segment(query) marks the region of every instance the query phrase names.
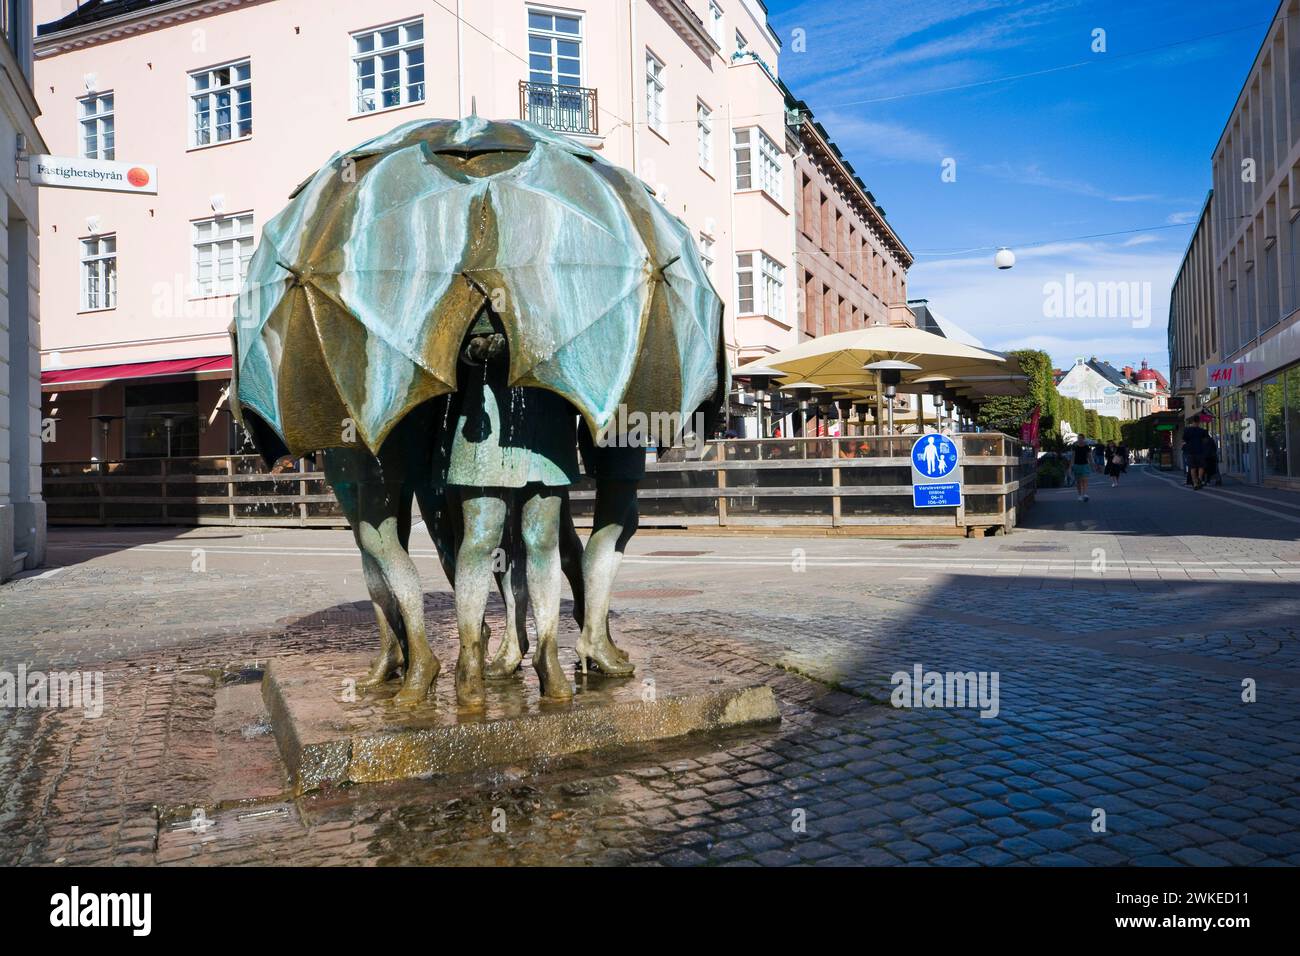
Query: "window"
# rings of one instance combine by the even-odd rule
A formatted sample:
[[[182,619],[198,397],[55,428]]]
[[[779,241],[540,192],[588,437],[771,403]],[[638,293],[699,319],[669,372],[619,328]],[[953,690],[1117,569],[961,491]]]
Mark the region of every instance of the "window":
[[[764,253],[737,253],[737,312],[741,314],[752,313],[765,314],[782,321],[785,317],[784,278],[784,267]],[[759,261],[757,278],[755,274],[755,256]]]
[[[647,121],[651,128],[662,133],[666,121],[665,106],[664,64],[648,50],[646,56],[646,109]]]
[[[697,101],[697,119],[698,163],[701,169],[712,172],[713,167],[713,146],[711,110],[702,102]]]
[[[700,233],[698,237],[699,252],[700,258],[704,265],[705,271],[711,281],[714,275],[714,266],[715,260],[714,247],[715,241],[713,237],[705,233]]]
[[[81,154],[83,158],[111,160],[115,159],[114,134],[114,95],[111,93],[90,95],[79,99],[79,113]]]
[[[782,194],[782,182],[780,150],[760,128],[753,127],[734,131],[733,151],[735,166],[735,190],[760,188],[780,202]],[[823,245],[828,241],[834,242],[834,237],[823,235]],[[754,153],[755,140],[757,144],[757,158]]]
[[[192,269],[193,295],[206,296],[237,293],[247,274],[248,263],[253,251],[253,217],[251,213],[192,222]]]
[[[755,296],[753,257],[753,253],[742,253],[736,255],[737,271],[737,313],[742,314],[755,313]]]
[[[724,15],[722,10],[716,0],[710,0],[709,5],[709,19],[708,21],[710,34],[716,43],[721,47],[724,39]]]
[[[752,164],[751,129],[733,131],[733,153],[735,173],[735,190],[747,190],[753,188]]]
[[[735,54],[742,54],[748,51],[749,47],[748,42],[744,35],[739,30],[735,30]]]
[[[189,74],[192,118],[191,131],[191,146],[200,146],[246,138],[252,134],[251,73],[250,60]]]
[[[352,34],[352,71],[355,94],[354,113],[360,114],[422,102],[425,98],[425,72],[422,18],[407,22]]]
[[[115,235],[104,235],[82,240],[81,260],[82,296],[81,309],[86,311],[116,308],[116,281],[117,271]]]
[[[558,15],[530,10],[528,16],[529,79],[532,84],[578,87],[582,85],[581,53],[582,23],[580,17]]]

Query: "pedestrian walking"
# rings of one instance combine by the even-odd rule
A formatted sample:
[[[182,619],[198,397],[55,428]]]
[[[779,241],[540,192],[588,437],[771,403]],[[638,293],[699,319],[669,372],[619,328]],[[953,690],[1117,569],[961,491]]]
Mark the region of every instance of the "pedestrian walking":
[[[1078,493],[1078,500],[1086,503],[1089,499],[1087,493],[1088,476],[1091,474],[1092,468],[1090,464],[1091,453],[1084,436],[1079,436],[1074,446],[1074,453],[1072,470],[1075,480]]]
[[[1217,488],[1222,486],[1222,477],[1219,467],[1219,459],[1217,443],[1212,434],[1207,433],[1203,445],[1204,452],[1203,456],[1205,476],[1205,483],[1209,483],[1212,478]]]
[[[1210,438],[1209,433],[1203,428],[1198,425],[1189,425],[1184,430],[1184,460],[1188,467],[1190,482],[1194,490],[1198,490],[1203,487],[1205,481],[1204,460],[1206,439]]]
[[[1107,474],[1112,478],[1112,487],[1119,487],[1119,476],[1127,470],[1129,454],[1127,447],[1121,444],[1117,446],[1108,446],[1108,457]]]

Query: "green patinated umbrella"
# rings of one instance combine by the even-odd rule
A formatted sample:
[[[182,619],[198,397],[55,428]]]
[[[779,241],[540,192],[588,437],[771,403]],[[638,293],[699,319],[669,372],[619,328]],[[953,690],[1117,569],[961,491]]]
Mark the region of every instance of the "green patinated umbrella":
[[[455,390],[457,354],[466,330],[485,304],[500,316],[510,347],[510,385],[548,388],[572,402],[596,432],[616,418],[615,411],[688,415],[719,388],[720,302],[708,279],[688,229],[654,200],[640,180],[572,141],[533,124],[470,119],[404,124],[333,159],[292,193],[289,205],[265,226],[232,325],[237,415],[296,454],[351,443],[346,424],[373,451],[402,416],[427,399]]]

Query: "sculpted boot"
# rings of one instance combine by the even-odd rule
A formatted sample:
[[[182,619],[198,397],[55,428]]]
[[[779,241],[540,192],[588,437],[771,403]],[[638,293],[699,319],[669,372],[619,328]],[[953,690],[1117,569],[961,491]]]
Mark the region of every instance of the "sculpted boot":
[[[483,667],[483,659],[481,647],[467,647],[462,645],[457,663],[455,680],[458,704],[466,709],[479,709],[485,705],[485,693]]]
[[[572,698],[573,690],[559,663],[557,644],[553,641],[540,642],[533,656],[533,666],[539,678],[542,696],[554,700],[566,700]]]
[[[590,638],[584,633],[579,638],[575,648],[578,655],[580,668],[583,674],[588,673],[589,666],[608,677],[631,677],[634,673],[634,667],[622,653],[606,638]]]

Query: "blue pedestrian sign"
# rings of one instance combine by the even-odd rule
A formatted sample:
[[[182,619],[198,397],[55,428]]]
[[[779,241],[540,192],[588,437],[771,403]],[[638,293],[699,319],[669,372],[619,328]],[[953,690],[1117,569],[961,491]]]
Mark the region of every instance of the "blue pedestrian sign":
[[[959,460],[958,446],[953,440],[942,434],[933,433],[920,436],[912,445],[911,458],[914,508],[946,507],[960,507],[962,503],[961,494],[961,474],[958,468]]]
[[[951,474],[957,466],[958,456],[956,445],[946,436],[939,434],[926,434],[917,439],[912,448],[911,456],[914,469],[923,477],[933,479],[942,479]]]

